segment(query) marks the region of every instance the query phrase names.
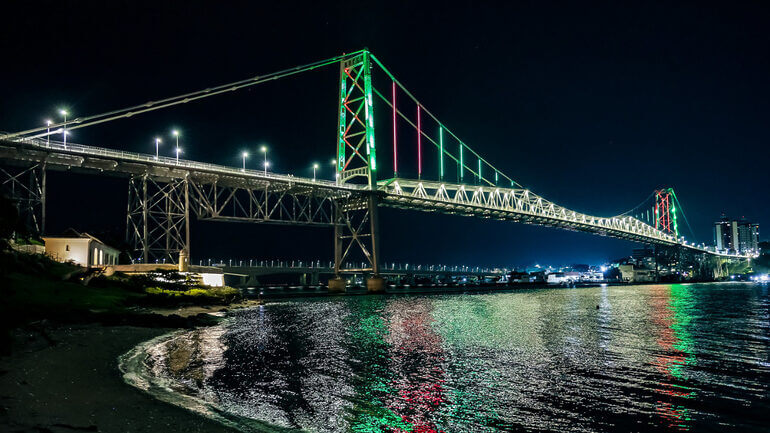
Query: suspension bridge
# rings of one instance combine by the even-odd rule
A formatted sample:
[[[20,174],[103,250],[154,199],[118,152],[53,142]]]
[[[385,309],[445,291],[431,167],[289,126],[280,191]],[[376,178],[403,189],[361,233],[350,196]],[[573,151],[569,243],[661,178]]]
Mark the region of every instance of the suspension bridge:
[[[679,235],[678,214],[683,213],[672,188],[657,190],[636,209],[614,216],[594,216],[562,207],[521,186],[459,137],[422,104],[371,52],[363,50],[313,63],[181,95],[91,116],[78,118],[0,136],[0,182],[18,203],[20,213],[34,232],[45,233],[46,171],[57,170],[118,175],[128,179],[127,236],[135,261],[149,264],[162,258],[185,267],[190,261],[190,219],[333,227],[334,231],[334,272],[337,277],[329,282],[330,289],[344,290],[343,273],[368,273],[371,290],[382,288],[378,208],[385,207],[494,219],[579,231],[653,245],[676,246],[694,253],[727,258],[747,258],[689,242]],[[336,180],[330,181],[289,175],[207,163],[73,143],[66,140],[69,131],[165,109],[325,67],[339,67],[338,121],[336,147]],[[405,176],[405,161],[417,168]]]

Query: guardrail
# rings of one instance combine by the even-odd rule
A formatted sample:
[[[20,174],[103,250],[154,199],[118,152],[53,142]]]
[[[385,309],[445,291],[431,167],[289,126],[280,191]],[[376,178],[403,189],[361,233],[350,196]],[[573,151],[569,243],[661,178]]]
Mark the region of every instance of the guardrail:
[[[71,154],[87,156],[94,156],[119,159],[127,161],[146,163],[172,168],[209,171],[243,177],[291,182],[337,189],[350,190],[359,190],[364,189],[364,185],[348,184],[341,184],[335,181],[297,177],[290,174],[280,174],[264,170],[242,169],[215,164],[168,157],[117,150],[68,142],[65,146],[62,141],[49,141],[36,139],[20,138],[11,141],[30,145],[48,150],[54,150]]]

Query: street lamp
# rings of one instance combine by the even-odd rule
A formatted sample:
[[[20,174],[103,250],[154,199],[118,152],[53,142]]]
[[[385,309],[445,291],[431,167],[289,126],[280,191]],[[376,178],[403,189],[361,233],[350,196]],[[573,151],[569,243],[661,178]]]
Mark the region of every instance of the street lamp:
[[[156,152],[155,160],[159,160],[159,145],[162,141],[161,138],[157,137],[155,138]]]
[[[316,163],[314,163],[313,166],[313,180],[315,183],[316,179],[316,171],[319,167],[320,166]]]
[[[267,170],[270,165],[269,161],[265,161],[264,164],[265,175],[267,174]]]
[[[248,153],[247,152],[243,152],[242,154],[243,164],[243,169],[242,169],[245,173],[246,167],[246,158],[248,157]]]
[[[66,128],[67,124],[67,115],[69,114],[67,110],[66,110],[61,109],[60,112],[64,119],[64,123],[62,131],[63,135],[63,141],[64,147],[66,150],[67,136],[67,132]]]
[[[179,162],[179,155],[182,151],[182,149],[178,147],[176,147],[176,163],[178,166]]]
[[[53,122],[49,119],[47,119],[46,122],[47,128],[47,132],[46,136],[47,140],[47,146],[51,145],[50,144],[50,127]]]
[[[265,176],[267,173],[267,169],[269,165],[267,159],[267,147],[263,145],[262,145],[260,149],[264,156],[264,162]]]

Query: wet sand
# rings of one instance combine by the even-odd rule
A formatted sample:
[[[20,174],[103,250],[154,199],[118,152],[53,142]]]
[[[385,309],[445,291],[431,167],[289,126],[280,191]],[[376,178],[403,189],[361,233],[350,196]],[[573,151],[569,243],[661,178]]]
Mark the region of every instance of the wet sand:
[[[235,430],[178,407],[161,402],[125,383],[118,368],[118,357],[140,343],[171,331],[165,328],[146,328],[127,326],[105,326],[95,324],[87,325],[45,327],[43,332],[24,330],[15,331],[13,353],[0,359],[0,431],[19,432],[70,432],[83,431],[106,432],[231,432]]]

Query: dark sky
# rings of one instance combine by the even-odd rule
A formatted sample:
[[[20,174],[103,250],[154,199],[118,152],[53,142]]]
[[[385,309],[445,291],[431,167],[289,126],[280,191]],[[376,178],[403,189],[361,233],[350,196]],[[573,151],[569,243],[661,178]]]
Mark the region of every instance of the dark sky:
[[[632,208],[658,187],[674,187],[698,240],[711,242],[711,224],[722,212],[762,223],[770,220],[768,155],[770,136],[770,33],[767,29],[768,14],[761,2],[654,4],[520,2],[514,5],[456,1],[453,7],[406,3],[248,2],[106,2],[3,2],[0,50],[3,56],[0,91],[0,130],[13,131],[35,127],[63,105],[80,117],[273,71],[368,47],[423,103],[471,146],[524,186],[557,203],[582,212],[610,217]],[[328,162],[335,152],[337,70],[332,69],[102,126],[74,131],[72,142],[152,153],[152,137],[179,127],[186,158],[232,165],[240,164],[238,154],[266,142],[277,171],[309,176],[312,161],[324,162],[320,175],[332,177]],[[383,260],[487,264],[599,262],[629,253],[634,244],[582,234],[493,221],[385,210],[381,214]],[[193,228],[193,258],[213,256],[331,258],[331,230],[197,222]],[[125,230],[126,180],[53,174],[49,212],[50,230]]]

